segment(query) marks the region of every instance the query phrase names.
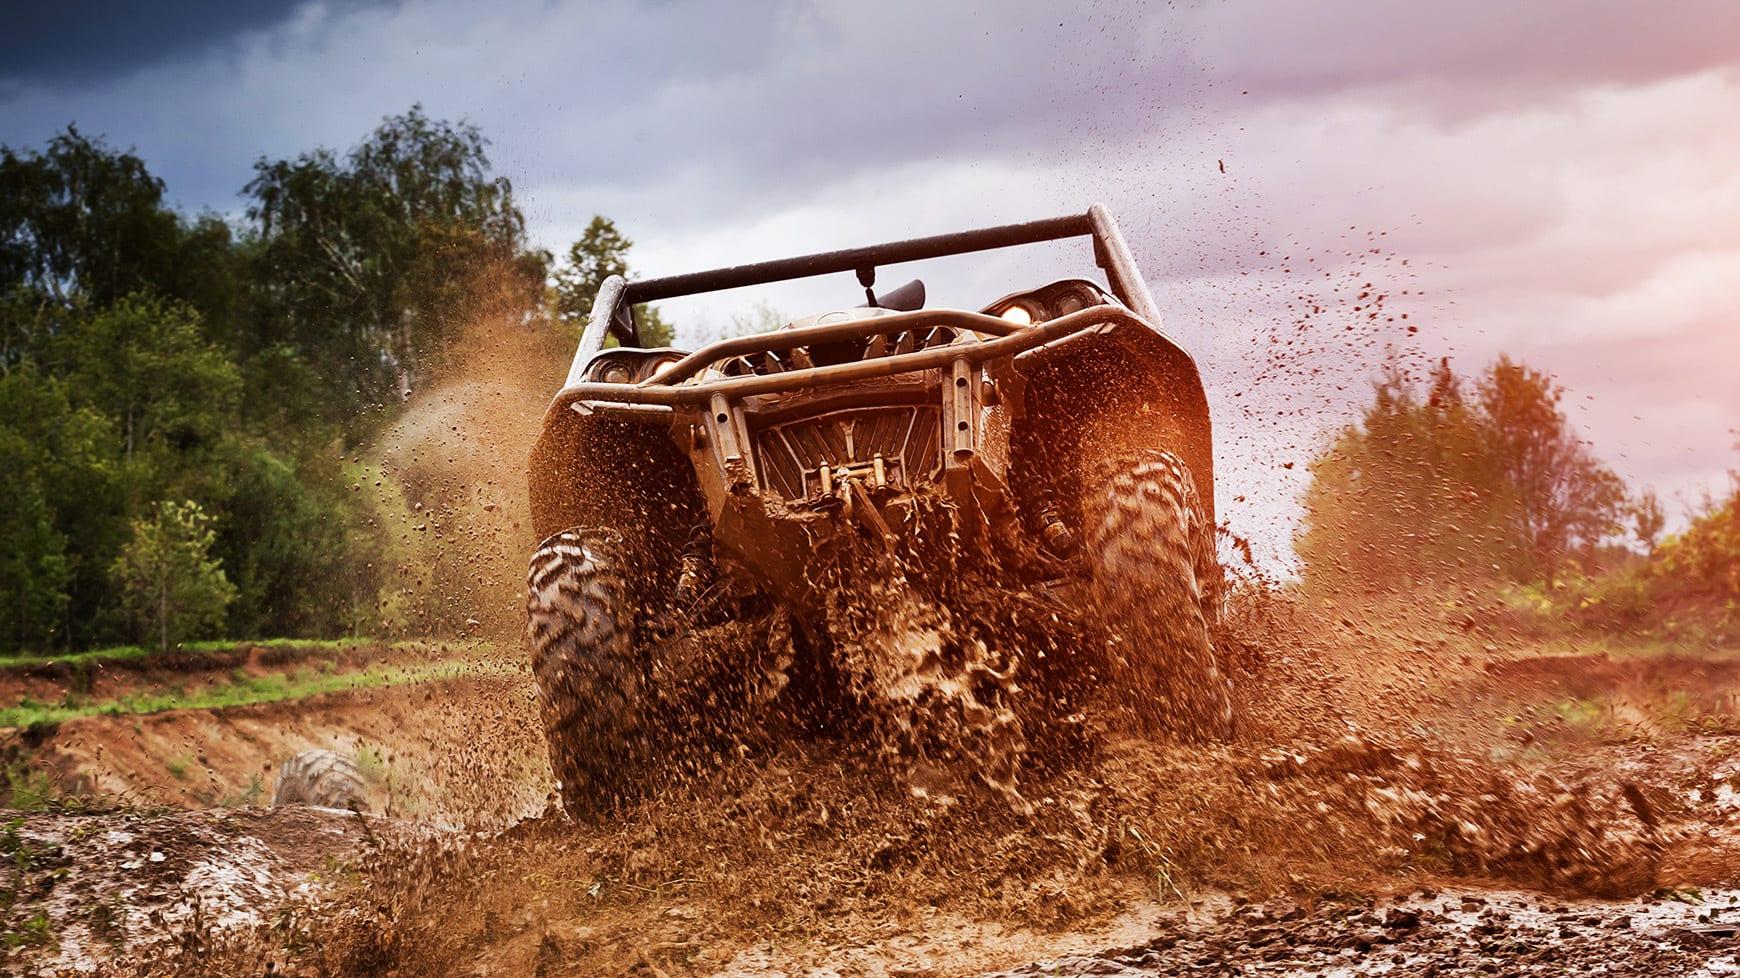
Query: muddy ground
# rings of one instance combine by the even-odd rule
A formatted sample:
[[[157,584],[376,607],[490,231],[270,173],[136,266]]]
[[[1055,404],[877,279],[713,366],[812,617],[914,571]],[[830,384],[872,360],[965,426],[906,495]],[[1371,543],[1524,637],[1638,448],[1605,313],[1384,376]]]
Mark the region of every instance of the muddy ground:
[[[17,974],[97,967],[129,974],[521,974],[1281,974],[1564,973],[1606,962],[1612,974],[1732,973],[1740,857],[1730,825],[1740,804],[1740,658],[1724,647],[1663,648],[1530,636],[1366,608],[1276,612],[1244,632],[1246,724],[1233,743],[1197,746],[1072,727],[1038,739],[1021,784],[1030,812],[990,790],[916,795],[902,768],[863,743],[811,737],[728,757],[597,824],[575,824],[545,810],[548,782],[524,676],[461,679],[226,710],[79,719],[39,738],[38,751],[120,801],[12,822],[7,967]],[[311,746],[378,753],[394,781],[380,816],[259,809],[235,798],[273,757]],[[176,776],[170,766],[191,752],[197,776]]]

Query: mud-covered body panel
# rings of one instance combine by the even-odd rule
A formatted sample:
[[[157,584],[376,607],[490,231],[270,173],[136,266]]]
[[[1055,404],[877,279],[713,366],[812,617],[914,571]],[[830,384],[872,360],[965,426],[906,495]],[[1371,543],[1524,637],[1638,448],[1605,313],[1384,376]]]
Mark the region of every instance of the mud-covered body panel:
[[[892,361],[933,353],[945,364],[765,391],[786,368],[813,369],[813,344],[751,353],[728,351],[718,361],[736,366],[729,376],[711,364],[664,392],[657,385],[573,385],[552,405],[533,463],[533,522],[541,536],[573,525],[647,526],[647,550],[674,553],[699,525],[711,530],[715,558],[724,571],[797,607],[811,604],[807,568],[818,547],[837,531],[896,538],[907,531],[916,495],[939,496],[956,514],[955,532],[964,546],[1037,546],[1030,523],[1039,500],[1054,502],[1071,521],[1079,519],[1078,495],[1096,460],[1132,450],[1165,449],[1186,460],[1205,501],[1212,499],[1212,453],[1206,401],[1195,365],[1181,348],[1124,308],[1109,304],[1075,314],[1081,326],[1048,339],[1039,324],[993,337],[958,329],[946,343],[883,352]],[[664,412],[653,416],[611,416],[599,394],[622,397],[625,405]],[[1003,356],[984,357],[989,341],[1033,340]],[[832,342],[874,352],[882,337],[853,335]],[[827,365],[821,374],[864,366],[860,360]],[[915,312],[887,321],[920,322],[928,315]],[[760,382],[762,390],[738,394],[745,381]],[[941,309],[928,317],[975,316]]]

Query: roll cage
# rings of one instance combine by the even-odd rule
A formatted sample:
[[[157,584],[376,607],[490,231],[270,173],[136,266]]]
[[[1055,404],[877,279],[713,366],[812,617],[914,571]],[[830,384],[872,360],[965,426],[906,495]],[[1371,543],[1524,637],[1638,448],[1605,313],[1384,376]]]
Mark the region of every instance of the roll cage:
[[[1105,271],[1113,294],[1135,315],[1157,330],[1161,319],[1148,288],[1114,218],[1104,206],[1096,203],[1085,213],[684,274],[631,282],[619,276],[608,277],[599,289],[563,389],[583,384],[587,365],[612,335],[625,346],[641,346],[633,306],[666,299],[849,271],[868,289],[873,286],[877,267],[1076,237],[1090,237],[1096,264]],[[715,357],[724,352],[715,344],[697,351],[692,358]]]

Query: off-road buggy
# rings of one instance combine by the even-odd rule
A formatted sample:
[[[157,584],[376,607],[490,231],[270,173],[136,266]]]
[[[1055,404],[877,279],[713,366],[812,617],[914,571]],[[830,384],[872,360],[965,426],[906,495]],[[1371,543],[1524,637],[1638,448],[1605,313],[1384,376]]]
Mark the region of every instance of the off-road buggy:
[[[1108,628],[1093,680],[1136,714],[1188,736],[1219,736],[1233,719],[1229,691],[1210,640],[1222,580],[1215,557],[1210,419],[1194,360],[1161,330],[1153,299],[1112,216],[1097,204],[1085,214],[643,281],[610,278],[601,286],[565,383],[550,406],[530,463],[531,513],[540,542],[529,564],[528,635],[550,753],[565,808],[586,813],[640,789],[679,753],[677,744],[713,718],[777,696],[807,699],[807,715],[825,724],[878,696],[919,710],[945,699],[960,727],[994,745],[1009,714],[986,684],[1011,688],[1021,650],[996,650],[951,623],[949,605],[965,580],[1012,596],[1015,618],[1094,607]],[[868,302],[689,351],[642,348],[633,307],[660,299],[854,271]],[[919,281],[878,297],[874,272],[881,266],[1071,237],[1088,237],[1109,287],[1078,277],[1011,294],[975,311],[925,308]]]

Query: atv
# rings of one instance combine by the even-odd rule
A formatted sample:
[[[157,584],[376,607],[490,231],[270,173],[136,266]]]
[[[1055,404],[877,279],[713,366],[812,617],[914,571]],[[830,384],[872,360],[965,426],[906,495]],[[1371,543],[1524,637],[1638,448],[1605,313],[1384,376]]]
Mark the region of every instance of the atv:
[[[964,729],[995,741],[1009,714],[983,686],[986,677],[1009,681],[1019,649],[991,661],[947,648],[951,598],[967,580],[1008,593],[1033,618],[1092,607],[1106,626],[1107,654],[1091,674],[1138,717],[1187,737],[1223,737],[1233,720],[1231,692],[1210,639],[1220,608],[1210,419],[1194,360],[1161,329],[1154,301],[1111,214],[1098,204],[1084,214],[641,281],[610,277],[600,287],[565,383],[548,409],[529,467],[532,524],[541,541],[530,560],[527,635],[561,805],[574,816],[597,811],[646,790],[689,733],[727,711],[808,689],[810,715],[828,717],[869,696],[916,702],[937,689],[951,690]],[[853,271],[867,301],[691,351],[641,346],[635,305],[682,296]],[[877,295],[877,267],[1074,237],[1088,237],[1108,284],[1073,277],[1002,297],[978,310],[926,309],[920,281]]]

